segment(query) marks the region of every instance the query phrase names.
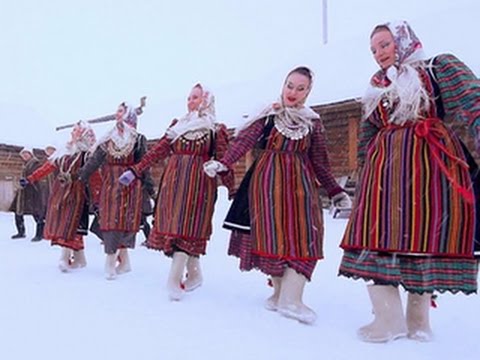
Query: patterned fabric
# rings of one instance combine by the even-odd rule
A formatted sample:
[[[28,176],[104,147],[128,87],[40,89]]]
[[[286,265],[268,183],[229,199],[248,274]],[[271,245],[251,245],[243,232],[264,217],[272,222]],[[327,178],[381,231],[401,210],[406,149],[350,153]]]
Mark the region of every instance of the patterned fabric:
[[[59,173],[67,173],[75,177],[83,163],[83,158],[86,153],[79,153],[72,155],[66,155],[57,159],[53,162],[48,161],[41,167],[28,177],[28,181],[34,182],[38,181],[54,172],[58,173],[55,177],[49,198],[44,233],[44,238],[52,241],[52,245],[58,245],[70,248],[74,250],[79,250],[83,249],[83,238],[78,232],[81,219],[87,209],[85,207],[85,185],[80,181],[75,179],[70,181],[66,181],[59,176]]]
[[[139,231],[141,212],[142,188],[141,180],[136,179],[128,188],[119,183],[118,179],[125,170],[134,164],[134,154],[131,153],[126,156],[121,158],[117,158],[107,153],[105,159],[105,164],[102,168],[102,188],[100,194],[99,210],[100,214],[100,227],[102,231],[112,231],[135,232]]]
[[[322,212],[319,201],[317,180],[323,185],[331,196],[342,191],[331,174],[320,120],[315,120],[313,130],[302,139],[292,140],[284,136],[273,127],[264,150],[260,150],[252,175],[249,191],[249,198],[252,252],[257,255],[280,259],[310,261],[322,258],[323,225]],[[239,134],[234,143],[221,162],[229,167],[256,144],[264,129],[266,119],[259,119]]]
[[[395,50],[398,57],[397,61],[397,65],[419,60],[420,59],[424,60],[423,48],[421,43],[419,39],[416,35],[413,30],[406,21],[395,21],[385,24],[390,30],[394,37],[395,45]]]
[[[243,271],[249,271],[253,269],[257,269],[268,275],[276,277],[282,277],[286,268],[288,267],[305,276],[310,282],[317,262],[316,260],[297,260],[273,258],[261,256],[254,253],[252,247],[252,240],[249,234],[241,233],[237,231],[233,231],[231,235],[228,251],[228,255],[234,256],[240,259],[240,269]]]
[[[135,129],[137,128],[138,119],[137,114],[137,110],[131,105],[127,102],[123,102],[121,105],[125,108],[125,112],[122,119],[126,124]]]
[[[476,129],[476,136],[479,132],[480,122],[480,81],[466,65],[453,55],[447,54],[443,54],[434,58],[433,63],[434,74],[440,89],[441,97],[447,115],[451,115],[455,119],[471,125],[472,129]]]
[[[55,245],[71,249],[75,251],[84,250],[84,240],[82,235],[78,234],[76,234],[73,239],[68,240],[61,238],[52,238],[51,245],[53,246]],[[45,231],[44,234],[45,239],[45,235]]]
[[[464,257],[473,257],[473,235],[475,223],[472,186],[462,147],[456,135],[444,126],[436,116],[434,102],[426,119],[402,126],[392,125],[388,122],[389,110],[381,103],[375,114],[366,121],[376,122],[379,131],[369,144],[365,163],[358,186],[356,201],[341,247],[348,250],[363,249],[382,251]],[[432,91],[432,86],[425,71],[422,76],[426,88]]]
[[[395,256],[366,251],[365,252],[345,251],[341,263],[339,271],[340,275],[356,279],[372,280],[376,283],[381,284],[402,285],[407,291],[421,294],[425,292],[431,293],[435,291],[444,292],[449,291],[453,293],[462,292],[466,294],[476,293],[477,287],[478,261],[474,259],[453,259],[433,257]]]
[[[123,232],[127,233],[134,232],[138,232],[140,225],[142,205],[142,184],[140,179],[136,178],[130,186],[124,186],[120,184],[118,180],[121,174],[138,162],[146,151],[146,138],[142,135],[136,133],[136,139],[131,151],[122,155],[116,152],[111,152],[112,147],[114,146],[112,140],[108,140],[104,143],[100,144],[79,173],[80,180],[87,182],[91,175],[100,167],[102,180],[99,198],[99,220],[101,232],[110,231]]]
[[[211,149],[215,149],[217,156],[222,156],[228,144],[228,134],[224,125],[219,125],[214,139],[210,131],[205,132],[203,136],[193,140],[183,136],[172,143],[165,136],[145,155],[140,163],[131,168],[138,175],[142,174],[154,162],[169,157],[160,184],[155,211],[153,227],[147,243],[148,248],[164,251],[168,255],[179,249],[184,251],[191,255],[203,255],[206,251],[206,244],[212,233],[212,218],[217,195],[217,180],[209,177],[203,172],[203,164],[213,156]]]

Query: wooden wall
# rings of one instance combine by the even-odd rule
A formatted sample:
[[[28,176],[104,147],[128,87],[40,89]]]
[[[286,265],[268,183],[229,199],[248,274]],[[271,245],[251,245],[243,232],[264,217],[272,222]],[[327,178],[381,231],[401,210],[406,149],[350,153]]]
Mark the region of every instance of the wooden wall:
[[[332,171],[336,177],[350,175],[357,169],[357,162],[356,158],[357,150],[358,126],[361,119],[361,105],[359,101],[355,99],[312,107],[321,117],[326,133],[327,145]]]

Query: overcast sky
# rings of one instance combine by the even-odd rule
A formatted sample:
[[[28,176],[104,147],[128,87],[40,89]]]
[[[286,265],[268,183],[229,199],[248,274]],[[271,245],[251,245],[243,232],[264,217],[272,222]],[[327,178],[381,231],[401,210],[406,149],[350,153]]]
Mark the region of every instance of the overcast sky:
[[[151,136],[161,135],[173,117],[182,115],[185,111],[185,99],[192,85],[199,81],[209,86],[216,95],[218,119],[230,125],[239,124],[242,115],[278,97],[286,71],[297,65],[308,65],[315,71],[317,79],[308,103],[317,104],[361,96],[369,77],[377,69],[369,50],[369,33],[374,25],[393,19],[408,19],[422,41],[428,55],[452,51],[468,64],[478,75],[480,71],[480,51],[476,27],[480,4],[475,0],[408,0],[396,1],[374,0],[328,0],[328,45],[322,44],[322,0],[205,0],[201,1],[119,0],[44,1],[40,0],[0,0],[0,43],[2,47],[0,99],[1,143],[42,146],[52,141],[55,126],[114,112],[120,102],[126,100],[137,102],[141,95],[148,95],[147,107],[141,119],[140,130]]]

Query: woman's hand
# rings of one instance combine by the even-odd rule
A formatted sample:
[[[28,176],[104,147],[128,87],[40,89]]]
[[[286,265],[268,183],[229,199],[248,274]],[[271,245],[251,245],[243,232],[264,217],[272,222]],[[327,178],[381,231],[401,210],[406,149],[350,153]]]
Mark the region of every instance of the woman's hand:
[[[204,171],[208,176],[212,178],[216,176],[218,172],[221,172],[229,170],[228,169],[225,165],[220,162],[216,160],[210,160],[206,162],[205,162],[203,166]]]
[[[19,186],[20,184],[21,188],[25,188],[26,186],[30,184],[30,182],[25,178],[20,178],[19,181]]]
[[[344,192],[340,192],[332,197],[332,202],[335,207],[339,209],[351,209],[352,207],[352,201],[350,197]]]
[[[136,176],[135,175],[132,170],[127,170],[119,177],[119,181],[121,185],[127,186],[131,184],[135,179]]]

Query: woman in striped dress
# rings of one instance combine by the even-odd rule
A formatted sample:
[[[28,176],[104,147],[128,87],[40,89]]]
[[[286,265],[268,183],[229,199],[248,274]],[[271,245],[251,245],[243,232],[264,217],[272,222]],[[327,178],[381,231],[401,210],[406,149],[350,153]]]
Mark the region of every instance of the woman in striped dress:
[[[466,66],[452,55],[440,55],[429,61],[424,56],[421,44],[407,23],[402,21],[377,26],[371,34],[371,50],[381,69],[372,77],[370,86],[363,100],[365,113],[361,126],[359,161],[361,169],[354,208],[341,245],[344,254],[339,271],[340,275],[373,282],[368,288],[375,315],[373,323],[359,329],[358,334],[363,341],[384,342],[405,336],[422,341],[431,340],[432,333],[429,323],[429,308],[433,291],[471,294],[476,292],[478,264],[474,256],[475,204],[466,151],[458,137],[444,122],[445,115],[465,121],[474,129],[480,125],[480,82]],[[399,285],[409,292],[405,319],[399,292]]]
[[[304,103],[312,87],[313,75],[307,67],[298,67],[289,73],[284,83],[280,101],[269,107],[241,130],[227,153],[218,161],[212,161],[205,165],[205,171],[212,176],[229,168],[255,146],[258,153],[256,160],[245,176],[237,192],[224,226],[233,230],[228,254],[240,257],[240,270],[250,270],[255,268],[272,277],[274,293],[266,302],[266,308],[305,323],[312,323],[316,317],[315,312],[302,303],[304,285],[311,277],[318,260],[323,258],[323,221],[318,186],[322,185],[335,202],[349,202],[348,197],[334,179],[328,160],[324,130],[319,116]]]
[[[144,157],[141,162],[131,167],[120,179],[121,184],[127,185],[136,178],[141,176],[154,162],[168,158],[161,181],[155,208],[153,227],[147,242],[147,248],[161,251],[172,259],[167,285],[170,300],[180,300],[186,291],[191,291],[201,285],[202,279],[199,256],[205,255],[207,243],[212,233],[212,218],[217,195],[217,180],[206,176],[203,170],[204,162],[216,156],[222,156],[228,146],[228,135],[226,127],[215,122],[214,96],[200,84],[196,84],[192,89],[187,102],[188,113],[178,120],[174,120],[166,133]],[[233,183],[232,173],[222,176],[223,183],[230,188]],[[183,280],[185,267],[187,271],[187,278]]]
[[[136,132],[137,112],[139,108],[135,109],[127,103],[120,104],[116,113],[116,125],[102,138],[93,154],[79,172],[79,180],[86,182],[100,167],[102,180],[99,198],[99,225],[106,255],[105,274],[107,280],[114,280],[117,275],[131,271],[128,249],[134,249],[136,234],[140,228],[142,208],[142,178],[137,179],[128,187],[121,186],[118,182],[118,177],[127,169],[140,161],[147,149],[146,137]]]
[[[84,184],[77,179],[78,172],[95,143],[95,136],[91,127],[81,120],[74,127],[71,134],[71,139],[64,148],[57,151],[39,168],[26,179],[28,183],[34,183],[54,173],[52,186],[48,203],[44,234],[44,238],[51,240],[51,245],[59,245],[62,249],[59,265],[61,271],[66,273],[69,269],[86,267],[83,236],[87,234],[88,222],[88,203],[87,192]]]

